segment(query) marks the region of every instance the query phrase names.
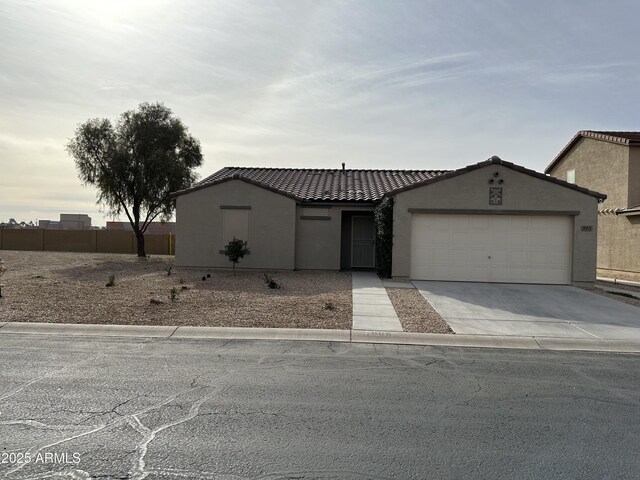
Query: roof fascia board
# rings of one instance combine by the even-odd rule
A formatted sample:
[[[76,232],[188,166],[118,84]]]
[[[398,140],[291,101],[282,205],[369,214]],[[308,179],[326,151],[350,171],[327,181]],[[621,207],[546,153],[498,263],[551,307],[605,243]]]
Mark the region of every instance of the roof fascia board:
[[[187,189],[171,193],[169,198],[176,198],[183,195],[214,186],[234,180],[239,180],[252,185],[256,186],[285,197],[290,198],[300,203],[300,198],[286,193],[269,186],[263,183],[259,182],[238,175],[234,175],[231,177],[224,178],[204,184],[196,185]]]

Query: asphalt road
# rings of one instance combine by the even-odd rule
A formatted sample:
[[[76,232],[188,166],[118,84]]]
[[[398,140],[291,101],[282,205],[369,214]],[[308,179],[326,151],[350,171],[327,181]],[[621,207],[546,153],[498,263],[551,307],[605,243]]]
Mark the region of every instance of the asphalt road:
[[[211,341],[79,338],[3,335],[0,339],[0,463],[1,478],[82,478],[333,479],[352,478],[445,479],[638,478],[640,471],[640,358],[636,355],[291,342]],[[28,457],[31,463],[15,463]]]

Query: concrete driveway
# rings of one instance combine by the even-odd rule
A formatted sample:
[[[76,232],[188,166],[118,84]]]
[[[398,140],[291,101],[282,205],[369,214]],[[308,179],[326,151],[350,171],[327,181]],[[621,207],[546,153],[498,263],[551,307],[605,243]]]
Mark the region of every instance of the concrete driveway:
[[[413,281],[414,285],[433,306],[456,333],[513,336],[527,336],[617,340],[640,340],[640,308],[571,286],[475,283],[455,282]]]

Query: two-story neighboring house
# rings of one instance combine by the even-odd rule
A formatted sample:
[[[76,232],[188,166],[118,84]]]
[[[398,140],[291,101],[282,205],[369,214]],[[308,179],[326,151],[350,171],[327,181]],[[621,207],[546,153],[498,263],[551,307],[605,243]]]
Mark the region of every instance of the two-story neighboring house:
[[[640,132],[624,132],[583,130],[578,132],[560,152],[545,170],[548,175],[607,194],[607,199],[599,205],[598,218],[598,248],[597,259],[598,275],[605,277],[626,279],[640,281]]]

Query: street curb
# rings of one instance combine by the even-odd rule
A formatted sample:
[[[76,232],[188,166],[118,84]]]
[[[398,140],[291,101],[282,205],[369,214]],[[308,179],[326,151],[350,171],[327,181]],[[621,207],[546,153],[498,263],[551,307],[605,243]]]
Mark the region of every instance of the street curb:
[[[527,349],[542,349],[533,337],[498,336],[478,335],[440,334],[397,332],[369,331],[353,330],[352,335],[352,343],[367,343],[413,345],[430,346],[471,347],[500,348]]]
[[[296,340],[319,341],[349,342],[350,338],[350,330],[313,329],[278,328],[210,327],[180,326],[170,338],[203,339],[244,339],[267,340]]]
[[[0,334],[29,334],[52,335],[93,336],[113,336],[166,338],[170,337],[177,327],[173,326],[120,325],[86,324],[40,323],[31,322],[8,322],[0,327]]]
[[[440,334],[353,330],[271,328],[231,327],[154,326],[138,325],[66,324],[54,323],[0,322],[0,334],[117,337],[139,337],[183,339],[276,340],[335,342],[450,347],[465,347],[562,351],[580,351],[634,353],[640,353],[640,342],[624,340],[574,339],[550,337],[502,336],[480,335]]]

